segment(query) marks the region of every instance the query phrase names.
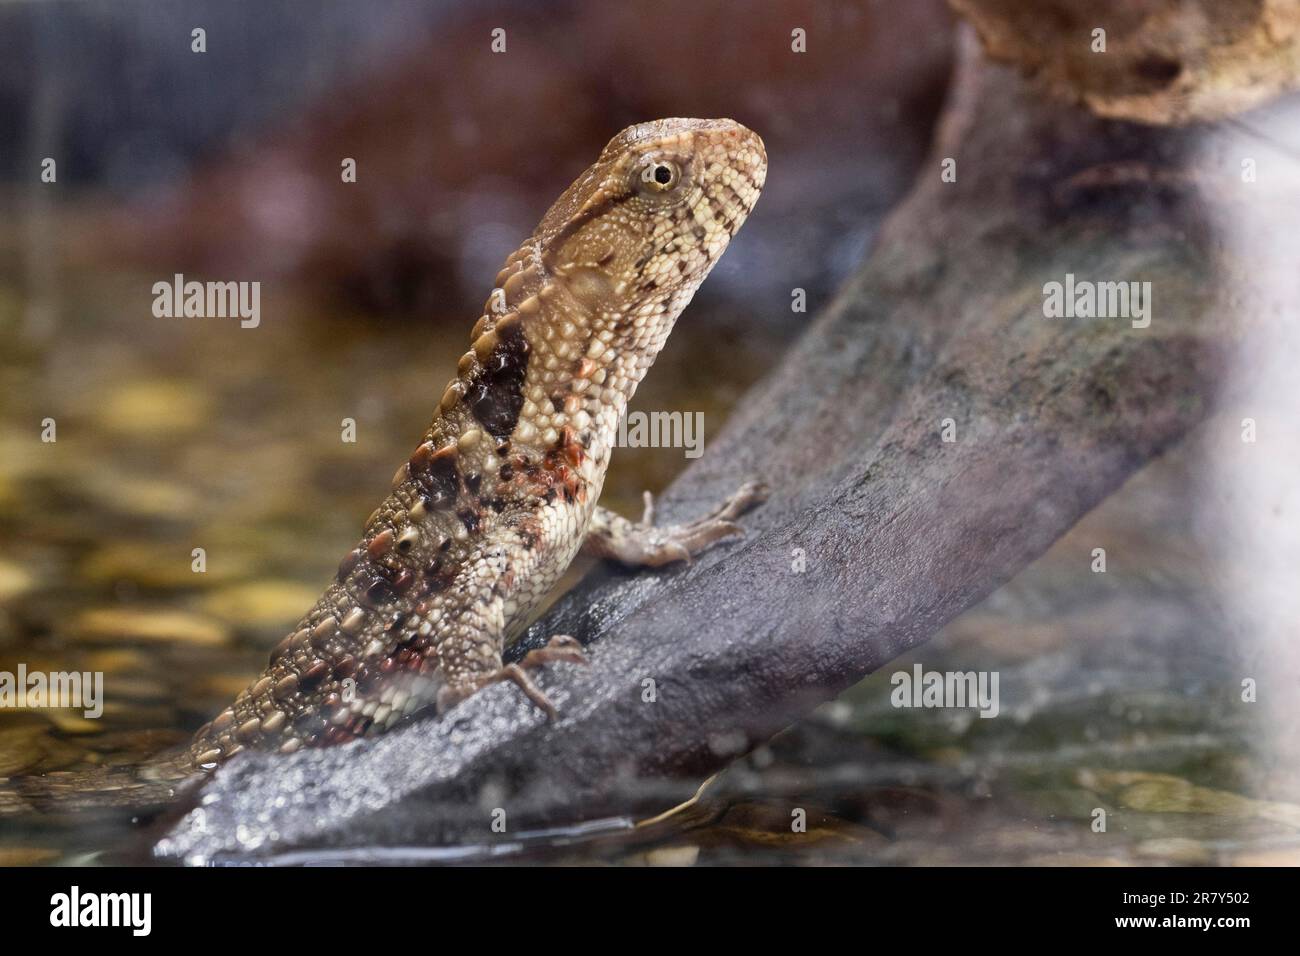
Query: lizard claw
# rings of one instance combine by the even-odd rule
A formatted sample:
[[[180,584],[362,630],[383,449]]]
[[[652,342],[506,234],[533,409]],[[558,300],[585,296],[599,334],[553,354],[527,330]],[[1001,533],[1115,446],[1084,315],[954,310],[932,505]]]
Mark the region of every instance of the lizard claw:
[[[638,524],[607,513],[601,519],[602,509],[598,509],[599,530],[590,528],[586,544],[588,551],[603,557],[611,557],[631,566],[659,567],[681,561],[689,565],[695,556],[720,539],[744,535],[744,529],[733,520],[768,497],[768,487],[758,480],[745,483],[710,513],[691,522],[657,528],[653,523],[655,510],[653,494],[644,492],[643,518]]]
[[[766,501],[770,494],[770,487],[764,482],[760,480],[753,480],[745,483],[726,499],[720,508],[710,517],[729,520],[739,516],[750,509]]]
[[[589,663],[584,653],[581,643],[569,635],[554,635],[544,647],[532,650],[519,662],[519,666],[525,669],[533,669],[548,663],[565,662],[584,665]]]
[[[768,486],[760,481],[750,481],[741,486],[710,514],[685,524],[659,529],[650,528],[643,518],[643,523],[653,538],[659,538],[662,543],[657,556],[663,563],[684,559],[689,566],[693,557],[717,541],[729,537],[744,537],[745,529],[733,520],[756,505],[765,501],[769,493]],[[652,513],[650,494],[646,492],[647,511]]]
[[[588,660],[582,652],[582,645],[575,639],[566,635],[555,635],[544,647],[533,650],[517,663],[508,664],[457,687],[447,686],[438,695],[437,708],[441,714],[484,687],[501,682],[512,682],[540,709],[546,713],[548,720],[553,721],[558,718],[558,710],[542,690],[535,685],[527,672],[548,663],[563,661],[578,664],[587,664]]]

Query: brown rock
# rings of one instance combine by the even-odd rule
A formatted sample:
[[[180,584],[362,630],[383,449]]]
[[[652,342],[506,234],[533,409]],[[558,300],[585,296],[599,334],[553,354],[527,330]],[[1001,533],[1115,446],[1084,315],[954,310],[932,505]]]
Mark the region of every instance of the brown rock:
[[[1296,0],[1140,0],[1046,0],[1034,4],[1016,0],[950,0],[952,7],[973,23],[987,52],[995,59],[1014,64],[1058,93],[1081,102],[1099,116],[1162,125],[1176,125],[1215,120],[1248,110],[1300,85],[1300,2]],[[1105,52],[1094,51],[1094,30],[1105,30]]]

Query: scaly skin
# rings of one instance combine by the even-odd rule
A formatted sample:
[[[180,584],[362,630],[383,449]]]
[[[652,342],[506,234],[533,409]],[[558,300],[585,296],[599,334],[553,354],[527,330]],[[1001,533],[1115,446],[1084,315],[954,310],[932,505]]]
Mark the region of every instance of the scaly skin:
[[[611,140],[598,159],[555,203],[531,237],[507,260],[433,421],[411,457],[396,473],[393,491],[367,520],[361,542],[343,559],[335,582],[274,651],[266,672],[196,736],[189,752],[195,767],[210,768],[245,747],[286,752],[378,733],[430,703],[445,711],[487,684],[509,679],[552,716],[555,709],[527,677],[527,669],[552,661],[583,662],[578,642],[560,635],[516,665],[503,666],[502,653],[585,542],[592,552],[633,564],[660,564],[683,559],[739,529],[731,520],[765,493],[759,485],[746,485],[711,515],[689,525],[655,529],[648,518],[637,524],[596,507],[621,416],[678,317],[751,210],[766,178],[766,156],[760,137],[731,120],[666,119],[630,127]]]

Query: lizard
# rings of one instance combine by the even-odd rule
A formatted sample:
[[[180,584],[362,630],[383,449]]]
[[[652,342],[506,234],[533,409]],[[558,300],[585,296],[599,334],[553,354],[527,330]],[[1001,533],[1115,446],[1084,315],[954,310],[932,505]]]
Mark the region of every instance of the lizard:
[[[709,514],[685,524],[656,528],[649,492],[642,521],[633,522],[597,504],[623,412],[679,317],[753,208],[765,182],[767,158],[761,137],[733,120],[667,118],[622,130],[549,209],[532,235],[507,259],[428,429],[394,477],[392,491],[365,522],[362,539],[341,561],[334,582],[273,651],[266,670],[196,734],[186,754],[196,769],[209,770],[245,749],[291,752],[374,735],[431,706],[442,714],[487,685],[510,681],[552,719],[557,711],[529,674],[545,664],[587,662],[580,642],[560,634],[514,663],[504,664],[503,653],[580,550],[635,566],[660,566],[689,558],[721,539],[744,532],[734,520],[767,495],[761,482],[747,482]]]

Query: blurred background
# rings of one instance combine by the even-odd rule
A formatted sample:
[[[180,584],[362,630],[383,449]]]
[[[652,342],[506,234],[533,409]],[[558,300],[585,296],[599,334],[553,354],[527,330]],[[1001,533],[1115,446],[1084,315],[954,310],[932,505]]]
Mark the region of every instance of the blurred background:
[[[748,386],[770,369],[867,253],[882,218],[910,187],[934,131],[953,61],[954,18],[943,2],[580,2],[123,2],[7,4],[0,8],[0,634],[0,669],[104,671],[107,700],[102,720],[46,708],[0,712],[0,778],[136,763],[183,740],[248,683],[284,630],[313,602],[429,417],[499,268],[552,202],[621,127],[662,116],[732,116],[764,136],[771,170],[759,207],[683,318],[633,407],[705,412],[707,440]],[[1188,514],[1204,455],[1190,446],[1149,467],[1018,578],[896,667],[999,669],[1011,719],[982,721],[969,712],[892,710],[886,669],[735,765],[711,790],[701,815],[683,818],[652,848],[531,849],[540,856],[642,862],[1295,862],[1300,808],[1294,771],[1261,758],[1243,708],[1205,707],[1206,692],[1235,688],[1241,667],[1206,579],[1207,555]],[[92,860],[130,836],[130,814],[53,809],[0,832],[0,864]],[[155,319],[152,286],[178,272],[188,278],[262,282],[260,327],[242,330],[235,319]],[[625,449],[616,457],[602,502],[629,515],[687,464],[678,449]],[[1089,845],[1085,820],[1102,792],[1132,803],[1123,841]],[[1120,574],[1078,576],[1096,541],[1123,542]],[[811,808],[808,834],[790,833],[790,800]],[[817,55],[789,56],[792,28],[806,28]],[[338,440],[343,418],[357,421],[356,443]],[[207,573],[191,572],[193,548],[206,549]],[[57,443],[39,441],[44,419],[57,422]],[[57,182],[41,182],[44,158],[57,160]],[[340,181],[343,159],[356,159],[356,183]],[[807,312],[791,312],[793,289],[806,291]],[[490,51],[496,27],[506,29],[506,53]],[[205,30],[206,53],[192,52],[194,28]]]

